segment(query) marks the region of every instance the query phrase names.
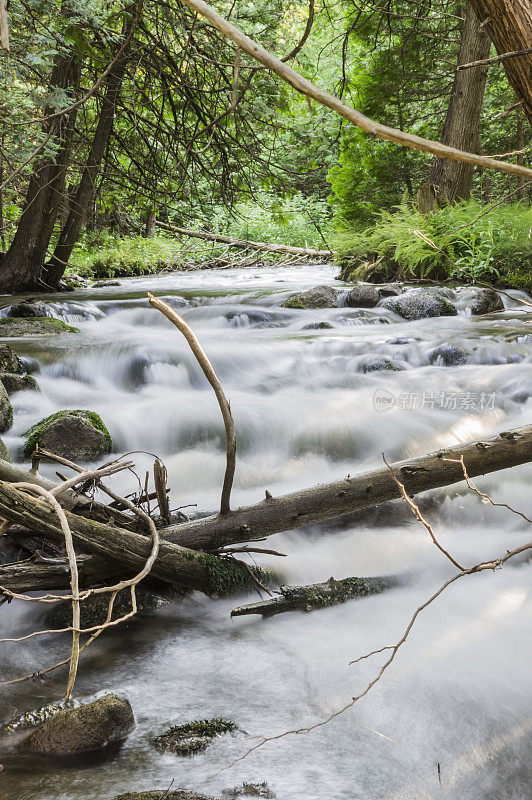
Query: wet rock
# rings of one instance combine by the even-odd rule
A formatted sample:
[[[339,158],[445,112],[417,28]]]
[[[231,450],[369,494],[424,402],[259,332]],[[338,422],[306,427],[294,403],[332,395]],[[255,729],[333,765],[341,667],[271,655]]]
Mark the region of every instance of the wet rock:
[[[277,797],[266,782],[256,783],[249,783],[243,782],[242,785],[229,789],[224,789],[221,794],[225,797],[230,797],[234,798],[239,797],[253,797],[266,798],[269,800],[273,800]]]
[[[68,325],[60,320],[49,317],[32,317],[28,318],[10,317],[0,319],[0,337],[22,337],[52,335],[68,332],[79,332],[78,328]]]
[[[358,364],[357,371],[363,373],[367,373],[379,371],[401,371],[405,369],[405,366],[402,362],[391,359],[385,356],[366,356]]]
[[[432,317],[447,316],[453,316],[457,315],[457,310],[450,302],[437,294],[428,292],[429,291],[410,291],[396,297],[390,297],[384,300],[382,304],[384,307],[398,314],[409,321]]]
[[[27,300],[15,305],[11,306],[8,312],[8,317],[23,318],[40,318],[47,317],[48,309],[46,305],[37,303],[31,300]]]
[[[22,375],[14,373],[0,372],[0,380],[4,386],[8,394],[11,395],[19,391],[29,390],[38,391],[39,389],[37,382],[31,375]]]
[[[335,328],[332,324],[326,321],[320,321],[322,322],[317,322],[306,325],[301,329],[305,330],[331,329]]]
[[[0,458],[11,463],[12,462],[12,458],[7,447],[4,442],[0,438]]]
[[[500,311],[504,309],[504,304],[499,294],[494,289],[488,288],[477,290],[474,300],[471,305],[471,313],[474,315],[480,315]]]
[[[65,410],[56,413],[40,421],[25,433],[26,441],[24,448],[24,456],[30,457],[37,444],[41,447],[65,458],[75,461],[92,461],[110,452],[112,448],[112,439],[105,425],[99,415],[94,412],[83,410]]]
[[[398,283],[396,284],[388,284],[379,286],[378,289],[379,296],[382,298],[387,297],[397,296],[401,293],[402,289],[402,285]]]
[[[345,305],[351,307],[372,308],[376,306],[380,299],[379,293],[375,287],[371,286],[357,286],[348,292],[345,298]]]
[[[214,800],[214,798],[188,790],[180,789],[168,791],[169,788],[149,791],[135,792],[127,792],[112,799],[115,800],[162,800],[163,797],[166,800]]]
[[[429,360],[430,364],[438,366],[455,366],[468,363],[470,359],[470,353],[463,347],[459,345],[448,344],[446,343],[437,347],[429,353]]]
[[[109,595],[92,595],[80,603],[81,628],[87,628],[101,624],[105,621],[108,611]],[[51,628],[63,628],[72,625],[72,606],[70,601],[61,601],[50,608],[45,617],[45,624]],[[155,614],[159,608],[162,601],[160,597],[154,593],[147,590],[136,588],[137,616],[146,617]],[[126,615],[132,611],[131,596],[129,592],[122,591],[116,596],[113,607],[112,620],[117,619]]]
[[[218,718],[195,721],[178,726],[173,726],[161,734],[153,738],[152,742],[159,751],[170,751],[178,755],[186,756],[203,751],[214,738],[225,733],[235,731],[237,727],[233,722]]]
[[[299,294],[292,295],[288,300],[283,303],[283,307],[294,309],[311,309],[328,308],[337,306],[339,298],[342,294],[339,290],[323,285],[319,285]]]
[[[60,755],[70,755],[100,750],[114,744],[118,744],[125,740],[135,725],[132,708],[128,700],[115,694],[108,694],[103,697],[82,706],[61,711],[48,719],[37,729],[24,739],[21,746],[25,749],[37,753]]]
[[[92,284],[92,288],[93,288],[116,287],[121,285],[120,281],[106,280],[102,280],[96,282]]]
[[[8,394],[2,382],[0,384],[0,433],[3,433],[11,427],[13,420],[13,411]]]
[[[10,346],[6,344],[0,344],[0,372],[21,374],[25,371],[24,366],[21,360]]]

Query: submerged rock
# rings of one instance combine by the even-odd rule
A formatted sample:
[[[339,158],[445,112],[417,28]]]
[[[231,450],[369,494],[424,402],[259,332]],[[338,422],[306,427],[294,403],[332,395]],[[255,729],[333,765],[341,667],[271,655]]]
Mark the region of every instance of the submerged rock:
[[[158,750],[165,751],[169,750],[177,755],[187,756],[204,750],[215,737],[225,733],[234,731],[238,728],[233,722],[218,718],[190,722],[179,726],[173,726],[151,740]]]
[[[5,372],[0,372],[0,380],[4,386],[9,396],[10,395],[18,391],[31,390],[38,391],[39,389],[37,382],[32,376]]]
[[[394,360],[385,356],[366,356],[358,364],[357,371],[363,373],[368,373],[378,371],[401,371],[405,369],[405,366],[402,362]]]
[[[269,800],[273,800],[277,797],[266,782],[256,783],[251,783],[243,782],[242,785],[229,789],[224,789],[221,794],[225,797],[254,797],[265,798]]]
[[[0,372],[4,372],[16,374],[21,374],[25,371],[23,363],[12,348],[7,344],[0,344]]]
[[[437,347],[429,353],[429,360],[430,364],[440,366],[455,366],[468,363],[470,358],[470,354],[463,346],[445,343]]]
[[[4,386],[0,381],[0,433],[4,432],[10,428],[13,422],[13,411],[6,388]]]
[[[357,286],[348,292],[345,298],[345,305],[351,307],[371,308],[376,306],[381,298],[376,288],[371,286]]]
[[[471,305],[471,313],[474,315],[481,315],[493,312],[504,310],[504,304],[501,297],[494,289],[489,288],[485,288],[477,291],[474,299]]]
[[[457,309],[447,300],[440,295],[423,290],[424,291],[409,291],[404,294],[394,297],[390,297],[381,302],[384,307],[398,314],[409,321],[432,317],[447,316],[453,316],[457,315]]]
[[[32,317],[26,318],[12,317],[0,318],[0,337],[21,337],[51,335],[55,335],[66,332],[79,332],[78,328],[68,325],[60,320],[49,317]]]
[[[326,321],[317,322],[308,324],[303,327],[303,330],[308,330],[329,329],[333,329],[334,327],[332,324]]]
[[[31,300],[27,300],[15,305],[11,306],[8,312],[8,317],[23,318],[42,318],[47,317],[47,313],[48,309],[46,305],[37,303]]]
[[[101,624],[105,621],[108,611],[109,595],[91,595],[80,603],[81,628],[87,628]],[[45,622],[49,627],[58,628],[69,627],[72,623],[72,605],[70,601],[61,601],[50,608],[45,617]],[[137,615],[141,617],[149,616],[156,613],[161,603],[161,598],[154,593],[137,587],[136,593]],[[126,615],[132,611],[131,596],[129,591],[122,591],[116,596],[113,607],[112,620],[117,619]]]
[[[128,700],[115,694],[109,694],[82,706],[61,711],[48,719],[22,742],[21,747],[36,753],[60,755],[71,755],[99,750],[124,741],[134,727],[134,718],[132,709]]]
[[[338,290],[325,285],[320,285],[298,294],[293,295],[286,301],[282,305],[287,308],[296,309],[314,309],[335,307],[342,293]]]
[[[92,461],[110,452],[112,448],[112,439],[100,416],[94,412],[86,410],[64,410],[56,413],[42,420],[28,430],[25,435],[24,456],[30,457],[37,444],[42,448],[74,461]]]

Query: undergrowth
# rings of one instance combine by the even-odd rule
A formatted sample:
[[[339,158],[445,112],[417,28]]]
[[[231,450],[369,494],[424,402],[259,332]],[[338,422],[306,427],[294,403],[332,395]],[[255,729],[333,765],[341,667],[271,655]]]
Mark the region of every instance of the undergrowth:
[[[337,232],[333,243],[343,267],[342,276],[346,280],[394,279],[447,279],[462,282],[480,281],[532,289],[532,209],[523,203],[505,204],[493,208],[471,201],[438,209],[424,216],[411,205],[403,204],[392,211],[384,211],[372,226],[363,231],[342,230]]]

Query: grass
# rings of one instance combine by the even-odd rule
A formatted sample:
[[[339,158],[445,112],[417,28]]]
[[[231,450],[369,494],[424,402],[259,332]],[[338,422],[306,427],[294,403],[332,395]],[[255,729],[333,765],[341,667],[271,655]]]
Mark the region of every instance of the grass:
[[[467,283],[479,281],[528,289],[532,289],[532,209],[523,203],[505,204],[493,208],[471,201],[438,209],[423,216],[411,205],[403,204],[392,211],[383,212],[375,223],[364,231],[338,230],[333,243],[342,266],[342,277],[347,280],[416,279],[452,280]]]
[[[178,236],[158,228],[154,237],[133,236],[119,237],[107,231],[87,234],[74,251],[70,271],[95,280],[106,278],[125,277],[156,273],[167,270],[184,269],[220,258],[236,260],[244,255],[236,249],[231,249],[228,256],[226,246],[191,237]],[[205,215],[188,222],[176,221],[178,226],[196,230],[203,230],[242,239],[322,249],[326,246],[320,230],[326,235],[330,212],[326,201],[305,197],[300,194],[284,199],[263,191],[256,202],[249,200],[236,204],[231,214],[225,207],[218,206]],[[261,253],[259,258],[266,263],[278,260],[278,254]]]

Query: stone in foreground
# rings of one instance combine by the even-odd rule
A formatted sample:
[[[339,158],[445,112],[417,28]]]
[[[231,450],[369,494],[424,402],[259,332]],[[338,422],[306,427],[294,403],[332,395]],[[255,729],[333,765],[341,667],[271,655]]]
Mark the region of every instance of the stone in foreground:
[[[379,292],[375,287],[360,285],[349,291],[345,299],[345,305],[350,307],[371,308],[376,306],[381,298]]]
[[[390,297],[383,301],[382,305],[386,308],[398,314],[407,320],[412,321],[427,318],[445,316],[453,316],[457,315],[457,310],[449,301],[437,294],[426,291],[410,291],[396,297]]]
[[[112,745],[119,744],[125,740],[134,726],[134,715],[128,700],[115,694],[109,694],[90,703],[76,708],[66,709],[48,719],[22,742],[22,747],[36,753],[64,756],[85,753],[100,750]]]
[[[7,344],[0,344],[0,372],[12,373],[17,374],[21,374],[25,372],[25,370],[22,362],[13,349]]]
[[[112,448],[112,440],[108,430],[97,413],[86,410],[63,410],[40,421],[26,432],[26,442],[24,448],[24,455],[29,458],[37,445],[55,454],[74,461],[93,461],[110,452]]]
[[[295,309],[314,309],[329,308],[337,306],[339,298],[342,294],[340,291],[325,285],[320,285],[298,294],[293,295],[281,305],[286,308]]]
[[[7,431],[11,426],[13,422],[13,410],[5,386],[0,381],[0,433]]]
[[[178,755],[187,756],[203,751],[214,738],[224,733],[235,731],[237,726],[233,722],[218,718],[208,720],[198,720],[178,726],[173,726],[151,740],[159,751],[170,751]]]
[[[46,305],[37,303],[33,301],[24,301],[22,302],[11,306],[8,312],[8,317],[25,318],[40,318],[47,317],[48,310]]]
[[[36,380],[32,376],[6,372],[0,372],[0,380],[4,386],[9,396],[19,391],[25,391],[29,390],[38,391],[38,385]]]
[[[474,315],[481,315],[504,310],[504,304],[499,294],[494,289],[488,288],[478,290],[471,306],[471,313]]]

